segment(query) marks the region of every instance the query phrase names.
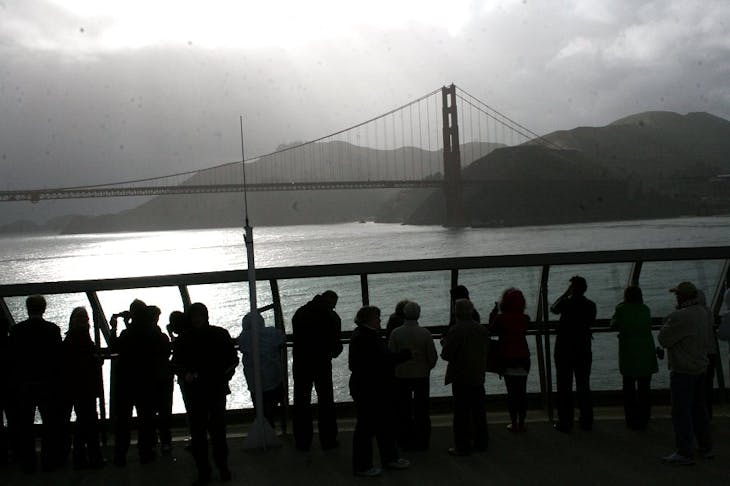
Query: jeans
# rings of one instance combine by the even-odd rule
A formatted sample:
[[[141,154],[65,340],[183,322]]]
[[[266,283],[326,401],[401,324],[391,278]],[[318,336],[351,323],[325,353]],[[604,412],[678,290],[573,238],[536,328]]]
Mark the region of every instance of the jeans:
[[[706,404],[705,374],[693,375],[673,371],[670,375],[670,385],[672,408],[672,420],[674,429],[677,452],[687,457],[692,457],[694,449],[694,439],[696,438],[698,447],[702,450],[709,450],[712,446]]]

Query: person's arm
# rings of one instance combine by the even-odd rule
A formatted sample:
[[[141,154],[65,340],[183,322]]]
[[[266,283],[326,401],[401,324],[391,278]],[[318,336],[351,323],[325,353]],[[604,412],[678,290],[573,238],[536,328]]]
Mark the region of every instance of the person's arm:
[[[686,324],[681,319],[677,319],[674,314],[671,314],[665,318],[664,323],[659,332],[657,338],[662,347],[669,348],[684,338],[690,335],[691,333]]]
[[[563,310],[563,302],[571,295],[572,291],[572,284],[570,284],[566,290],[550,307],[550,311],[555,314],[561,314]]]
[[[333,328],[332,333],[331,354],[331,358],[337,358],[341,353],[343,349],[343,345],[341,339],[341,320],[338,314],[333,310],[330,313],[331,324]]]
[[[441,358],[446,361],[450,361],[457,355],[460,345],[457,334],[453,332],[454,328],[452,327],[447,334],[446,338],[443,340],[442,345]]]
[[[426,357],[429,368],[433,369],[437,362],[438,357],[436,349],[433,338],[431,337],[429,331],[429,338],[426,342]]]

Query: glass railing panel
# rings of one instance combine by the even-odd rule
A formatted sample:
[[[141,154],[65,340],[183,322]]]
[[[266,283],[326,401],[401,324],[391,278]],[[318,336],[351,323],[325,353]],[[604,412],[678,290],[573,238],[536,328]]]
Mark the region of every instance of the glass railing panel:
[[[370,302],[381,308],[382,316],[382,326],[386,326],[389,316],[395,311],[395,307],[398,302],[404,299],[416,301],[421,308],[420,324],[424,326],[442,326],[448,324],[449,318],[449,311],[450,271],[432,271],[430,272],[417,272],[369,275],[370,289]]]
[[[692,261],[650,262],[644,263],[640,277],[640,283],[643,293],[644,301],[650,308],[653,316],[662,317],[673,311],[676,305],[676,297],[668,291],[682,281],[690,281],[699,289],[703,291],[707,299],[710,300],[721,277],[724,260],[699,260]]]
[[[504,290],[510,287],[519,288],[523,293],[526,300],[526,314],[534,319],[536,315],[537,304],[541,271],[541,267],[519,267],[515,268],[472,269],[459,271],[459,283],[467,286],[470,292],[470,299],[481,314],[482,322],[486,323],[495,302],[499,301]]]

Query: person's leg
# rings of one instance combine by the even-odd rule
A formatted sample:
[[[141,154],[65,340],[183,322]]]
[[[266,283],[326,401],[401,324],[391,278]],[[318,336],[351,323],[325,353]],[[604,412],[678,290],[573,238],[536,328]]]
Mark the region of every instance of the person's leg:
[[[392,424],[394,420],[394,411],[388,402],[374,402],[378,405],[375,409],[375,435],[378,446],[378,449],[382,465],[386,466],[390,463],[397,460],[399,456],[396,443],[396,434]]]
[[[313,382],[311,370],[302,367],[295,364],[293,370],[294,385],[293,422],[293,432],[297,449],[302,450],[309,450],[311,446],[313,431],[311,404],[311,395]]]
[[[622,376],[622,390],[625,419],[625,422],[628,427],[633,429],[637,427],[638,421],[637,410],[637,394],[636,385],[637,381],[634,377]]]
[[[428,376],[423,378],[418,378],[413,380],[413,405],[414,427],[414,432],[412,437],[416,448],[425,450],[429,447],[431,431],[431,424],[429,403],[430,399],[430,385]]]
[[[158,391],[156,403],[156,427],[159,434],[160,445],[163,450],[167,450],[171,445],[172,440],[171,429],[172,407],[174,383],[173,377],[172,376],[158,383]]]
[[[558,422],[557,426],[562,430],[568,430],[572,429],[574,416],[573,391],[573,369],[572,364],[569,358],[557,353],[555,354],[556,384],[557,392],[556,396],[557,402]]]
[[[677,452],[686,457],[692,457],[693,441],[692,415],[693,413],[692,407],[694,378],[690,375],[675,372],[671,372],[670,377],[670,384],[673,426],[675,434],[675,441]]]
[[[637,415],[637,425],[641,430],[647,427],[651,414],[651,405],[650,390],[651,376],[636,379],[637,381],[637,406],[636,411]]]
[[[62,444],[61,440],[62,432],[62,413],[63,405],[59,399],[58,395],[51,389],[39,390],[35,393],[38,408],[42,423],[41,461],[41,465],[44,470],[49,471],[58,467],[62,453]]]
[[[717,354],[708,354],[708,365],[705,378],[705,401],[707,412],[708,420],[712,419],[713,415],[714,385],[718,356]]]
[[[207,435],[209,419],[209,412],[207,404],[208,397],[203,396],[198,392],[190,392],[188,395],[188,402],[190,409],[188,413],[188,421],[190,426],[191,442],[191,451],[195,461],[199,478],[202,482],[210,478],[211,468],[208,457],[208,446]]]
[[[506,375],[504,377],[505,386],[507,391],[507,405],[510,417],[512,430],[516,432],[518,427],[518,407],[516,402],[518,393],[516,376]]]
[[[692,429],[697,442],[698,447],[701,452],[709,452],[712,448],[712,443],[709,422],[707,405],[705,401],[707,397],[707,388],[705,383],[706,376],[703,374],[692,377],[694,385],[693,389],[692,418]]]
[[[412,391],[412,384],[409,379],[401,378],[396,378],[395,385],[396,417],[397,417],[396,430],[396,434],[398,445],[405,448],[411,448],[415,439],[414,434],[413,400]]]
[[[33,427],[35,414],[36,405],[28,391],[23,387],[17,393],[12,407],[11,420],[10,425],[14,435],[14,451],[17,455],[17,459],[21,467],[25,471],[34,471],[37,467],[36,460],[35,439]]]
[[[527,394],[526,390],[527,384],[527,376],[519,376],[514,378],[517,380],[516,387],[516,403],[518,415],[518,425],[520,430],[524,430],[527,408]]]
[[[474,449],[478,451],[485,451],[488,445],[488,434],[486,412],[486,401],[484,385],[470,387],[470,397],[471,421],[473,425],[473,439]]]
[[[152,387],[139,394],[135,403],[137,411],[138,427],[138,448],[140,461],[144,463],[152,461],[155,456],[155,425],[156,421],[155,416],[155,401],[154,392]]]
[[[588,352],[580,356],[579,360],[576,364],[575,368],[576,394],[578,402],[578,406],[580,411],[579,424],[582,429],[591,430],[593,423],[593,408],[592,395],[590,387],[590,377],[592,362],[592,354]]]
[[[220,472],[222,478],[227,479],[230,475],[228,464],[228,449],[226,437],[226,425],[225,421],[226,399],[226,395],[210,398],[209,405],[209,418],[208,431],[210,438],[213,459],[216,466]]]
[[[453,406],[453,427],[454,447],[457,453],[464,454],[471,452],[471,437],[470,400],[468,388],[454,383],[452,384]]]
[[[332,378],[332,371],[331,362],[329,360],[321,366],[314,378],[314,383],[317,394],[318,404],[318,429],[320,444],[323,449],[329,449],[338,446],[337,438],[338,432],[336,417]]]
[[[115,464],[120,466],[126,464],[126,458],[130,443],[130,435],[131,419],[133,406],[130,395],[124,390],[118,389],[116,399],[116,413],[114,455],[114,460]]]
[[[353,471],[356,473],[366,471],[373,467],[373,460],[372,439],[375,434],[376,426],[376,417],[373,409],[374,405],[371,400],[365,398],[361,399],[353,397],[356,414],[356,422],[353,435],[352,458]]]

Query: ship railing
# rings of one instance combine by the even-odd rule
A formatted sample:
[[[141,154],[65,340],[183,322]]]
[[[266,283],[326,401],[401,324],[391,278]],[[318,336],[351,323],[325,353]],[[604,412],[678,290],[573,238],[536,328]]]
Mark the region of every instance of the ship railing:
[[[553,417],[553,395],[551,346],[556,330],[556,324],[549,312],[548,286],[551,269],[562,267],[610,264],[629,264],[630,268],[625,285],[641,285],[642,268],[649,262],[666,263],[701,261],[710,262],[715,269],[711,295],[706,301],[717,323],[723,296],[730,278],[730,246],[573,252],[406,260],[264,268],[256,268],[256,281],[269,283],[272,302],[257,309],[262,313],[273,312],[275,326],[282,330],[286,329],[279,282],[283,280],[357,276],[360,282],[360,298],[362,305],[370,305],[370,276],[382,274],[399,274],[449,271],[451,289],[460,283],[460,272],[531,267],[539,268],[539,281],[536,310],[528,334],[535,340],[536,358],[539,376],[540,400],[549,418]],[[109,404],[109,416],[114,417],[114,371],[115,361],[106,344],[111,340],[111,331],[107,314],[98,297],[99,292],[108,291],[173,287],[178,289],[182,306],[186,309],[191,303],[189,287],[200,285],[248,282],[248,271],[234,270],[186,274],[0,285],[0,311],[12,326],[15,320],[9,309],[6,299],[37,294],[50,295],[84,293],[92,310],[94,339],[102,354],[112,362]],[[594,333],[614,332],[608,319],[599,319],[592,329]],[[288,364],[288,353],[282,353],[285,390],[289,390],[290,372]],[[724,375],[720,361],[717,376],[720,395],[725,400]],[[445,327],[426,325],[438,340]],[[106,396],[99,399],[102,418],[106,418]],[[290,400],[287,392],[284,407],[284,429]],[[444,307],[449,308],[448,289],[445,289]],[[348,344],[351,331],[343,333],[343,343]],[[661,324],[661,319],[654,318],[653,326],[656,330]],[[686,279],[681,275],[677,275],[673,283]],[[287,334],[287,346],[291,347],[291,334]],[[506,287],[511,282],[503,282]]]

